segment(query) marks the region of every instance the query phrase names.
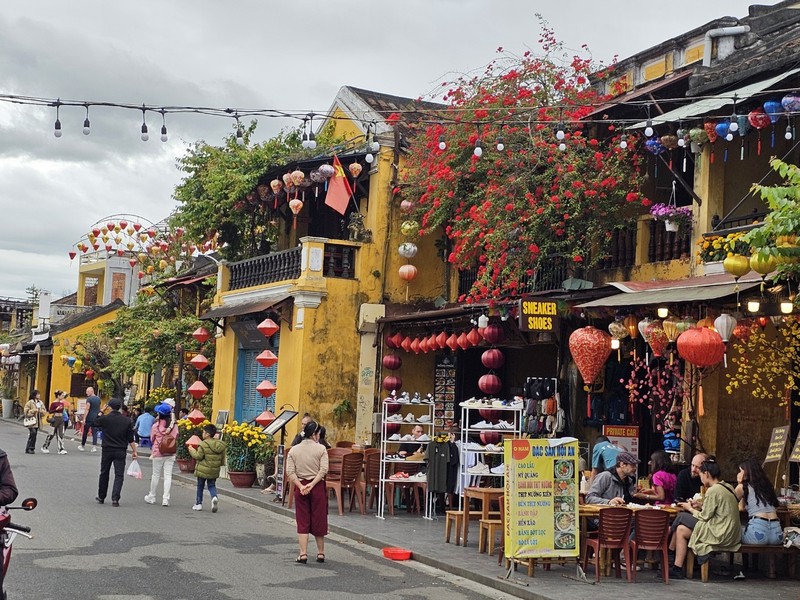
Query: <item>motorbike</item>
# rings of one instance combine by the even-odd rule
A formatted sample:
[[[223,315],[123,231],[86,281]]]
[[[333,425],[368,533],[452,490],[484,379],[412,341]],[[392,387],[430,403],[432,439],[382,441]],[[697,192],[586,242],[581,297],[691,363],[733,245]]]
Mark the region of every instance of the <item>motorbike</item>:
[[[31,530],[30,527],[15,524],[11,522],[11,517],[8,511],[21,509],[27,511],[33,510],[37,506],[38,502],[35,498],[27,498],[21,502],[20,506],[6,506],[0,513],[0,543],[2,546],[2,572],[0,576],[0,591],[2,594],[2,600],[7,600],[7,595],[4,585],[5,579],[8,572],[13,542],[18,534],[32,540]]]

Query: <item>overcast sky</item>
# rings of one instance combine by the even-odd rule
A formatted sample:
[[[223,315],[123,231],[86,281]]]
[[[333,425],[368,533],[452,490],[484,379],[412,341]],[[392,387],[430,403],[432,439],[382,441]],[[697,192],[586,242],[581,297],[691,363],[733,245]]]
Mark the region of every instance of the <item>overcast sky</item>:
[[[586,42],[596,60],[622,59],[722,16],[745,17],[750,2],[739,0],[676,0],[668,4],[610,1],[597,3],[575,0],[354,0],[343,2],[300,0],[289,2],[194,0],[119,2],[79,0],[6,0],[0,13],[0,94],[135,104],[262,108],[326,112],[341,85],[349,85],[407,97],[425,96],[444,79],[482,67],[495,57],[499,46],[518,53],[537,48],[538,24],[535,13],[539,11],[569,48],[577,49]],[[82,135],[83,108],[61,108],[62,138],[53,137],[54,109],[0,104],[0,296],[23,298],[29,285],[52,290],[55,299],[77,287],[77,259],[71,265],[67,252],[95,223],[112,214],[137,215],[154,222],[166,217],[175,205],[171,195],[180,177],[174,162],[198,138],[217,145],[232,129],[229,119],[198,115],[168,116],[169,142],[158,141],[161,123],[149,115],[150,142],[140,141],[141,113],[101,107],[90,110],[91,136]],[[262,118],[256,139],[265,139],[291,122]]]

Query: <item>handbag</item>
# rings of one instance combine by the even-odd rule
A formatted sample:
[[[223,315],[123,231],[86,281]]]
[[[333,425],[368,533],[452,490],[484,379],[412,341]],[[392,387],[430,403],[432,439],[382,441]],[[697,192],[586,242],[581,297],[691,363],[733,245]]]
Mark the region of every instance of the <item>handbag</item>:
[[[26,427],[35,427],[38,425],[38,421],[37,417],[33,416],[35,417],[25,417],[23,421],[23,425]]]
[[[159,441],[159,450],[160,454],[165,455],[171,455],[176,453],[177,447],[176,442],[176,438],[170,435],[166,435]]]

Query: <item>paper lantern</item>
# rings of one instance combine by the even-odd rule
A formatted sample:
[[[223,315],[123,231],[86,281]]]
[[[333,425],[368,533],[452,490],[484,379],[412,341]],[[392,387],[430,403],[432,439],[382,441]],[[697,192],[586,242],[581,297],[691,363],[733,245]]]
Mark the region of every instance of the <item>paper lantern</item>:
[[[728,135],[730,127],[730,122],[724,120],[716,123],[715,128],[716,133],[719,137],[724,138]]]
[[[416,267],[411,264],[402,265],[399,269],[399,277],[403,280],[409,282],[413,280],[416,276],[418,272]]]
[[[89,368],[84,372],[85,379],[90,380],[94,379],[95,372],[93,369]]]
[[[419,341],[419,345],[420,351],[421,351],[426,354],[427,354],[429,350],[428,343],[428,338],[426,337],[421,337]]]
[[[439,349],[445,349],[447,346],[447,341],[448,337],[446,333],[444,332],[440,332],[436,337],[436,342]]]
[[[71,251],[67,253],[69,254],[70,260],[71,260],[75,258],[77,254],[75,251]]]
[[[416,337],[411,341],[410,346],[411,351],[415,353],[415,354],[419,354],[420,350],[420,341],[418,337]]]
[[[400,346],[406,352],[410,352],[411,350],[411,345],[412,341],[410,337],[407,336],[402,339]]]
[[[202,344],[206,342],[210,337],[210,333],[205,327],[199,327],[192,333],[192,337]]]
[[[728,342],[731,338],[733,331],[737,324],[737,321],[734,317],[727,313],[723,313],[714,320],[714,327],[719,334],[723,342]]]
[[[405,220],[401,225],[400,230],[402,234],[407,237],[413,237],[418,233],[419,229],[419,225],[416,221],[410,220]]]
[[[189,361],[192,366],[198,370],[201,370],[208,367],[209,363],[208,359],[203,355],[198,353]]]
[[[398,251],[400,256],[406,259],[410,259],[415,257],[418,251],[417,245],[411,242],[404,242],[399,246]]]
[[[484,444],[497,444],[502,441],[502,436],[501,432],[497,431],[481,431],[480,435],[481,442]]]
[[[268,368],[278,362],[278,358],[272,351],[268,350],[264,350],[256,357],[256,361],[265,368]]]
[[[83,360],[79,358],[76,358],[72,366],[76,371],[82,371],[83,367]]]
[[[658,155],[666,151],[667,149],[660,141],[658,138],[654,137],[646,140],[644,146],[645,144],[645,149],[654,155]]]
[[[262,321],[256,328],[266,337],[271,337],[281,329],[272,319],[268,318]]]
[[[751,270],[749,258],[746,256],[738,255],[727,256],[723,261],[723,268],[737,279],[745,275]]]
[[[500,342],[503,338],[504,333],[501,325],[495,324],[494,323],[488,325],[483,332],[483,336],[486,341],[491,344],[496,344]]]
[[[354,162],[348,165],[348,169],[353,177],[353,178],[357,178],[361,173],[363,168],[362,165],[356,162]]]
[[[748,121],[751,126],[759,130],[765,128],[771,124],[770,117],[766,114],[762,108],[756,108],[748,114]]]
[[[437,336],[436,334],[432,334],[428,337],[427,344],[429,351],[435,351],[441,348],[438,346]]]
[[[800,96],[795,91],[784,96],[781,101],[781,105],[786,112],[800,112]]]
[[[660,142],[666,149],[671,150],[677,149],[679,146],[678,140],[678,136],[673,134],[668,134],[660,137]]]
[[[479,409],[479,415],[487,422],[494,423],[498,422],[502,415],[502,411],[495,409],[488,408],[486,409]]]
[[[647,327],[651,324],[653,320],[650,317],[646,317],[638,322],[637,327],[639,331],[646,343],[650,343],[647,337],[646,332]]]
[[[274,421],[276,417],[272,412],[266,409],[253,420],[261,427],[266,427]]]
[[[290,200],[288,204],[291,211],[293,215],[293,228],[296,229],[297,217],[301,211],[303,207],[303,201],[297,198],[293,198],[295,199]]]
[[[470,346],[469,339],[468,341],[466,333],[462,332],[457,338],[457,343],[459,347],[463,350],[467,350]]]
[[[446,343],[449,348],[453,351],[456,351],[458,348],[458,340],[457,336],[453,333],[447,338]]]
[[[771,123],[775,124],[783,114],[784,110],[781,102],[774,100],[769,100],[763,103],[763,107],[764,111],[769,118]]]
[[[382,363],[383,367],[389,370],[395,370],[399,369],[402,365],[402,360],[399,356],[392,354],[386,354],[382,359]]]
[[[135,267],[137,264],[137,260],[135,259],[131,259],[130,258],[129,263],[131,267]]]
[[[401,344],[404,337],[398,330],[392,337],[393,342],[394,344],[394,348],[401,348]]]
[[[757,273],[763,276],[765,276],[773,271],[777,268],[777,262],[774,256],[770,255],[763,259],[759,254],[755,254],[750,257],[749,264],[750,268]]]
[[[397,391],[401,389],[403,384],[402,379],[397,375],[387,375],[383,380],[382,385],[385,390],[390,392],[393,391]]]
[[[638,318],[633,314],[629,314],[631,315],[626,316],[623,322],[628,331],[629,336],[634,340],[636,339],[639,334],[638,325]]]
[[[478,332],[476,328],[472,328],[467,334],[467,337],[470,343],[473,347],[478,345],[482,340],[482,336]]]
[[[697,144],[701,144],[709,141],[707,133],[703,128],[696,128],[689,129],[689,137],[691,141]]]
[[[500,369],[504,364],[504,356],[501,350],[495,348],[491,348],[483,352],[481,356],[481,361],[484,366],[489,369]]]
[[[495,395],[499,393],[502,388],[502,382],[498,376],[490,373],[481,376],[478,381],[478,387],[484,394],[491,395]]]
[[[723,360],[725,346],[719,333],[706,327],[695,327],[683,333],[678,337],[677,346],[680,356],[698,368],[714,366]]]
[[[679,320],[677,317],[671,316],[664,320],[662,324],[663,329],[668,341],[671,342],[675,342],[682,331],[679,330],[678,326]]]
[[[387,347],[391,349],[396,349],[398,346],[395,344],[393,335],[387,333],[384,338],[384,341]]]
[[[629,332],[627,328],[624,324],[622,320],[615,320],[609,324],[608,328],[610,335],[611,333],[612,338],[620,340],[625,338],[629,336]]]
[[[387,436],[395,435],[394,434],[399,432],[401,427],[401,423],[397,422],[392,422],[390,423],[385,423],[384,425],[386,429]],[[402,405],[398,403],[394,405],[397,407],[397,413],[399,411]],[[389,412],[390,415],[395,413]]]
[[[703,127],[706,134],[710,143],[714,143],[718,137],[716,130],[716,123],[713,121],[709,121],[704,123]]]
[[[205,416],[199,409],[194,409],[190,412],[189,412],[186,418],[194,425],[199,425],[206,420]]]
[[[592,385],[607,359],[611,351],[611,337],[607,334],[592,326],[576,329],[570,336],[568,342],[570,352],[586,385],[587,389]],[[587,396],[587,416],[591,418],[591,398]]]
[[[305,176],[302,171],[298,169],[291,173],[291,177],[292,181],[295,186],[299,186],[304,182]]]
[[[208,391],[207,387],[202,381],[197,380],[189,386],[187,390],[196,400],[200,398],[205,395]]]
[[[267,398],[271,396],[276,392],[277,388],[271,381],[265,379],[256,386],[256,390],[262,397]]]
[[[408,213],[412,210],[413,206],[413,203],[406,199],[405,199],[401,201],[400,206],[400,210],[404,213]]]
[[[714,329],[714,324],[713,320],[709,317],[707,317],[700,320],[696,323],[696,327],[701,327],[710,329]]]
[[[645,337],[649,345],[653,352],[654,356],[661,357],[665,355],[669,341],[660,320],[655,320],[647,326]]]
[[[196,435],[192,435],[185,443],[186,447],[191,447],[196,449],[200,444],[202,440],[201,439],[201,438]]]

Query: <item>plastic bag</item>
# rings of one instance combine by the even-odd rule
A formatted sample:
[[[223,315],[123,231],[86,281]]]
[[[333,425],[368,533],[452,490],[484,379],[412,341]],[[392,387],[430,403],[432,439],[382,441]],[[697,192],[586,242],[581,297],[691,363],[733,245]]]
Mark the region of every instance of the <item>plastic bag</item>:
[[[138,460],[134,459],[129,466],[127,470],[127,475],[137,479],[142,479],[142,472],[141,468],[138,463]]]

